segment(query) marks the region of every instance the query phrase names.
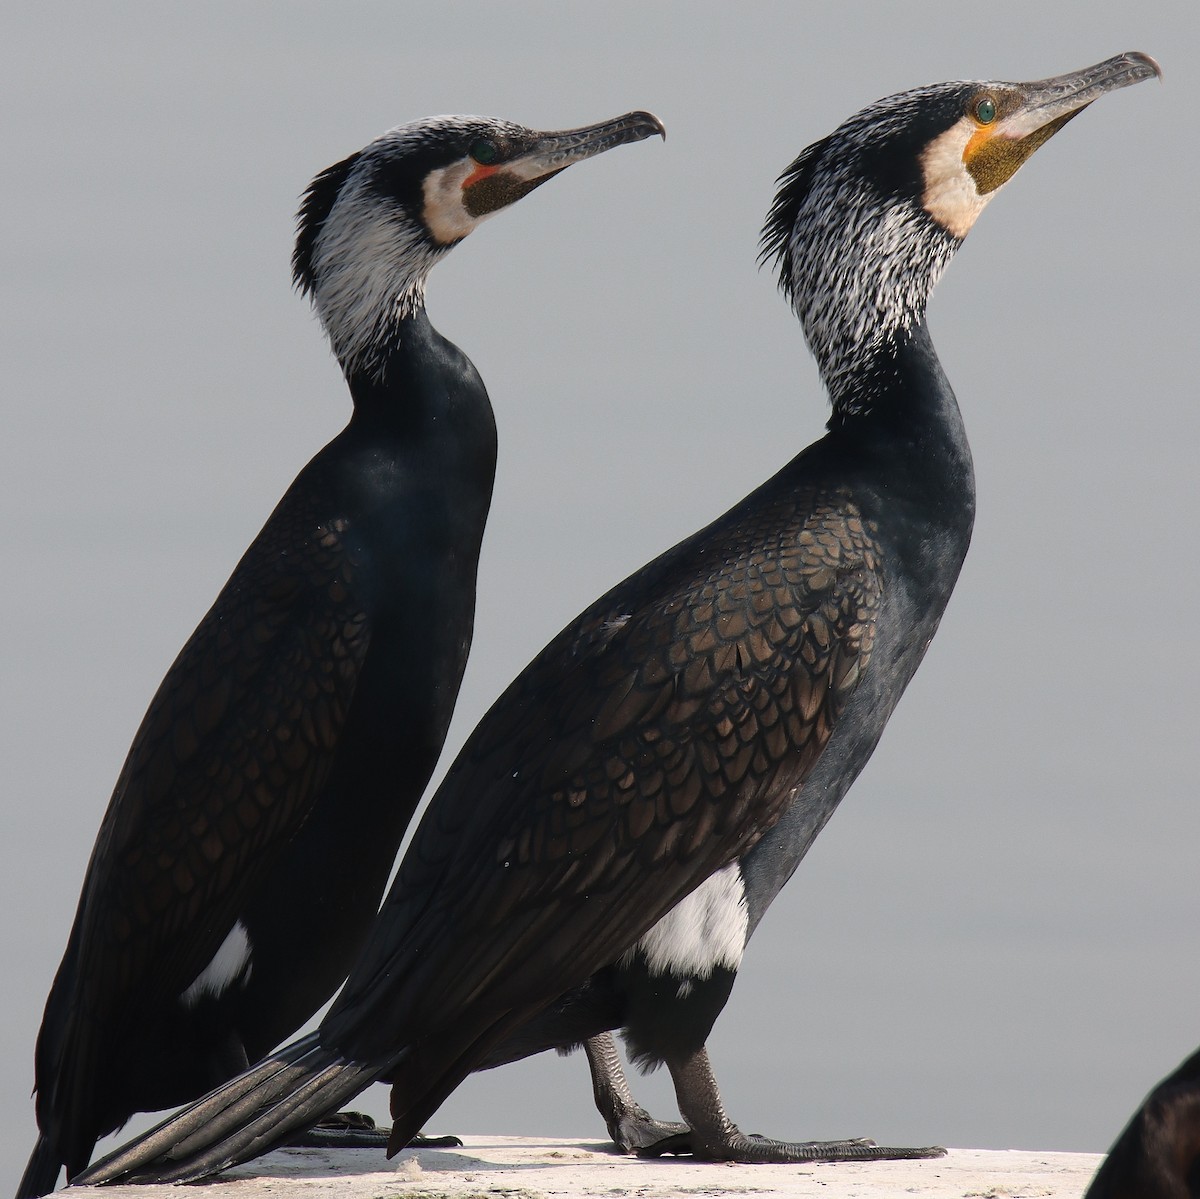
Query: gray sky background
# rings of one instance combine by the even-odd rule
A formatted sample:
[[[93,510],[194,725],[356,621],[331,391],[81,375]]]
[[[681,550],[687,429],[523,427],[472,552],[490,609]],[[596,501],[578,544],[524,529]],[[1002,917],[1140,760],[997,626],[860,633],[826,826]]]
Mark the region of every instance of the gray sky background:
[[[1197,245],[1196,89],[1200,12],[1193,0],[1134,5],[1089,0],[925,3],[260,3],[72,5],[9,1],[0,20],[0,133],[5,182],[0,242],[0,562],[1,954],[5,963],[0,1034],[0,1172],[10,1189],[32,1143],[32,1045],[95,833],[128,745],[159,679],[296,471],[349,417],[349,398],[309,308],[289,289],[288,260],[297,197],[312,175],[395,123],[439,112],[480,112],[556,129],[648,107],[667,123],[669,140],[627,147],[576,168],[485,226],[434,272],[427,301],[433,322],[471,356],[489,385],[501,433],[501,461],[481,572],[477,636],[448,751],[545,640],[601,590],[722,511],[821,433],[828,407],[795,320],[754,258],[775,178],[801,148],[880,95],[945,78],[1041,78],[1133,48],[1158,55],[1167,79],[1104,98],[1041,151],[985,213],[930,304],[933,337],[959,397],[976,457],[980,506],[973,547],[939,636],[867,770],[757,934],[711,1046],[729,1110],[745,1128],[789,1138],[844,1134],[944,1145],[1103,1150],[1147,1087],[1200,1042],[1196,775],[1200,645],[1195,618]],[[544,1058],[466,1082],[434,1122],[439,1130],[601,1136],[582,1059]],[[636,1083],[648,1107],[674,1113],[666,1078]]]

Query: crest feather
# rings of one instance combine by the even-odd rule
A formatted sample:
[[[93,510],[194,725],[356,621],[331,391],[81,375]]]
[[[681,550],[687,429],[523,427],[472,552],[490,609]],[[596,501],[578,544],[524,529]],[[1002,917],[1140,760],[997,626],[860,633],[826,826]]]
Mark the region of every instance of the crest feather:
[[[362,157],[362,151],[358,151],[326,169],[316,176],[304,193],[297,219],[297,234],[292,259],[293,283],[306,295],[312,294],[314,286],[313,255],[316,241],[349,174]]]
[[[830,138],[826,137],[808,146],[777,179],[778,188],[776,196],[765,222],[760,241],[759,265],[772,261],[777,273],[780,288],[793,300],[793,284],[792,237],[801,206],[809,191],[814,172]]]

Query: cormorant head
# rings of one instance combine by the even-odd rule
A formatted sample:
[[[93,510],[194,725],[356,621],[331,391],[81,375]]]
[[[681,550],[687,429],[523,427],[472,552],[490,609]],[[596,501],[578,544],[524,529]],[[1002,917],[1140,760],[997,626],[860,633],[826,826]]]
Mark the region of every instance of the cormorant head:
[[[537,132],[509,122],[474,116],[442,116],[398,126],[316,177],[307,190],[299,212],[292,271],[298,288],[310,295],[345,373],[378,372],[401,322],[422,307],[425,281],[430,268],[482,220],[512,203],[570,165],[616,146],[666,132],[656,117],[644,112],[633,112],[601,124],[559,132]]]
[[[853,116],[827,137],[807,148],[785,171],[762,235],[762,258],[776,261],[780,285],[796,310],[836,408],[849,412],[869,401],[871,368],[882,346],[894,345],[923,320],[929,292],[985,205],[1040,145],[1103,93],[1160,74],[1157,64],[1145,54],[1131,52],[1070,74],[1031,83],[949,82],[889,96]]]

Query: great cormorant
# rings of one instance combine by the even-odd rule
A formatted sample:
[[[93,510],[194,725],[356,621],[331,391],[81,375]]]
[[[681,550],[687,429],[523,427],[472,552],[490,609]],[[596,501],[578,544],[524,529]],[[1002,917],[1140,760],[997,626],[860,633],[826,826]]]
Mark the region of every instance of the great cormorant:
[[[424,308],[429,270],[480,222],[576,161],[663,131],[656,117],[637,112],[589,128],[543,133],[489,118],[453,116],[401,125],[316,177],[302,200],[293,263],[295,283],[310,296],[346,377],[355,408],[348,426],[297,477],[161,683],[131,747],[95,844],[69,943],[48,999],[36,1053],[38,1141],[18,1190],[22,1198],[51,1191],[63,1164],[71,1178],[86,1166],[96,1141],[136,1112],[180,1104],[235,1075],[297,1029],[342,983],[374,917],[404,831],[440,754],[464,670],[472,634],[478,557],[496,469],[496,428],[485,386],[467,356],[433,330]]]
[[[970,530],[970,462],[953,403],[923,328],[924,302],[931,285],[986,203],[1032,152],[1101,93],[1156,75],[1154,61],[1134,52],[1074,73],[1033,83],[957,83],[900,94],[867,108],[800,155],[785,173],[763,235],[763,256],[778,263],[780,285],[795,307],[834,403],[828,437],[807,452],[805,471],[852,483],[854,504],[871,519],[880,545],[882,602],[871,669],[796,800],[748,852],[709,879],[631,949],[492,1053],[491,1065],[578,1041],[595,1029],[622,1028],[633,1059],[645,1067],[668,1063],[689,1128],[651,1118],[630,1091],[612,1036],[603,1032],[585,1043],[596,1103],[617,1146],[649,1154],[691,1151],[708,1158],[778,1161],[762,1137],[747,1142],[724,1116],[704,1044],[731,991],[746,942],[868,759],[889,714],[936,629]],[[939,431],[929,431],[911,415],[914,402],[940,394],[948,401]],[[914,471],[915,486],[891,474],[898,465]]]
[[[1136,53],[1039,85],[949,83],[902,94],[868,108],[801,155],[786,173],[765,236],[833,400],[828,433],[727,513],[614,588],[559,634],[507,689],[471,735],[424,815],[361,957],[317,1032],[277,1053],[89,1172],[83,1181],[193,1180],[261,1154],[380,1078],[391,1081],[392,1153],[401,1148],[472,1068],[624,1025],[640,1055],[665,1059],[673,1075],[692,1150],[703,1157],[770,1161],[922,1154],[938,1150],[886,1150],[860,1141],[792,1145],[743,1136],[724,1114],[704,1049],[708,1027],[726,998],[747,937],[863,765],[934,634],[967,550],[974,510],[972,462],[957,406],[923,319],[929,291],[988,199],[1055,130],[1103,92],[1153,75],[1153,63]]]
[[[1155,1087],[1114,1143],[1085,1194],[1085,1199],[1193,1199],[1200,1194],[1200,1049]]]

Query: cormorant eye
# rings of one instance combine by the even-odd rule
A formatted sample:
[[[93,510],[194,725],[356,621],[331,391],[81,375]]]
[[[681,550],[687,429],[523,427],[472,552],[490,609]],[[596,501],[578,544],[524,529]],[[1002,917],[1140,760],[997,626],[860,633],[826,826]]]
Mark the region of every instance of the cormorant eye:
[[[492,141],[487,139],[479,139],[472,144],[469,151],[470,156],[481,165],[490,165],[496,162],[500,155],[499,147]]]
[[[993,122],[996,116],[996,105],[993,99],[985,96],[977,101],[974,112],[976,118],[980,124],[987,125]]]

